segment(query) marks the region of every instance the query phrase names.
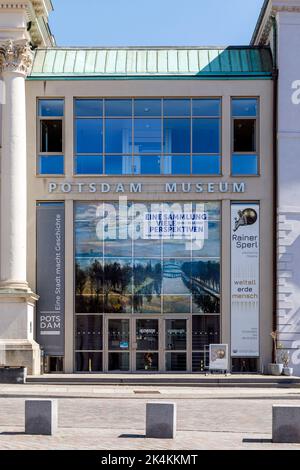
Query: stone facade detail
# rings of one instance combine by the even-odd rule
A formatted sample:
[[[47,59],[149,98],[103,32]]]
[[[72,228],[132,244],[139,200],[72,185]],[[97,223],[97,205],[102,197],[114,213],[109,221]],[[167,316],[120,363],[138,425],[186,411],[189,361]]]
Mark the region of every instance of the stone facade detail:
[[[17,72],[26,75],[29,73],[32,66],[33,60],[33,54],[27,41],[14,41],[10,40],[0,47],[0,70],[3,72]]]

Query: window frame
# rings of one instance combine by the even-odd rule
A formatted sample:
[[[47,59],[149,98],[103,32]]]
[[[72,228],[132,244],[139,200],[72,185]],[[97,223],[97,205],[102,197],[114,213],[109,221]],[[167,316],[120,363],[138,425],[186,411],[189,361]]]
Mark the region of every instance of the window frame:
[[[260,96],[231,96],[231,104],[230,108],[231,116],[231,146],[230,169],[230,176],[235,177],[247,177],[252,178],[261,176],[261,169],[260,130]],[[250,120],[255,121],[255,136],[256,152],[234,152],[234,135],[235,121],[237,120]],[[257,160],[257,174],[247,174],[243,173],[239,174],[237,173],[233,173],[233,157],[238,155],[245,156],[256,156]],[[246,100],[248,99],[253,99],[257,101],[257,111],[256,116],[235,116],[233,113],[233,100]]]
[[[37,125],[36,130],[36,164],[35,173],[36,177],[56,177],[60,178],[65,176],[65,97],[55,97],[37,97],[36,104],[36,121]],[[46,120],[58,120],[62,121],[62,152],[42,152],[41,149],[42,140],[41,137],[41,132],[42,128],[41,123]],[[40,157],[44,157],[61,156],[63,160],[63,172],[58,174],[54,173],[42,173],[40,170]],[[63,116],[41,116],[39,113],[39,103],[42,101],[46,101],[49,100],[61,100],[63,103]]]
[[[73,169],[72,174],[75,178],[90,177],[114,177],[118,176],[127,177],[132,177],[139,176],[144,178],[163,177],[194,177],[198,176],[209,177],[223,177],[223,171],[223,98],[221,94],[220,96],[191,96],[187,97],[161,96],[153,96],[149,97],[143,96],[132,96],[129,98],[132,103],[132,116],[106,116],[105,111],[105,100],[121,100],[125,97],[95,96],[73,96]],[[76,118],[87,119],[102,119],[103,131],[103,163],[102,167],[103,171],[101,174],[78,174],[76,170],[76,159],[78,155],[101,155],[93,153],[76,154]],[[160,119],[161,125],[161,152],[159,153],[161,157],[161,172],[158,174],[153,173],[145,174],[135,174],[135,156],[146,155],[155,155],[159,152],[149,152],[141,154],[134,153],[134,125],[135,119],[150,119]],[[207,157],[211,155],[219,158],[219,167],[220,171],[217,173],[193,173],[193,151],[192,147],[193,139],[193,119],[219,119],[219,153],[198,153],[194,155],[202,155]],[[131,133],[132,139],[132,151],[130,154],[120,153],[106,153],[105,131],[106,129],[105,123],[107,119],[131,119],[132,125],[132,129]],[[190,119],[190,153],[174,153],[164,152],[164,119]],[[131,157],[131,173],[117,174],[106,174],[106,156],[113,156],[127,156]],[[103,111],[102,116],[77,116],[75,112],[77,100],[88,100],[102,100],[103,104]],[[193,100],[218,100],[220,104],[220,111],[218,116],[193,116]],[[161,116],[139,116],[134,114],[135,104],[135,100],[161,100]],[[190,101],[190,116],[164,116],[164,100],[184,100],[186,99]],[[188,156],[190,161],[189,164],[189,173],[178,173],[174,174],[165,172],[166,157],[171,156]]]

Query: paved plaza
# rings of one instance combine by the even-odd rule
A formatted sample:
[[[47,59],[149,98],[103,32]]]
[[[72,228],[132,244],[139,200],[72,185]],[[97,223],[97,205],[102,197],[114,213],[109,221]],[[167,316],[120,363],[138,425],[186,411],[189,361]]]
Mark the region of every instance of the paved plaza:
[[[165,387],[69,385],[0,385],[0,450],[25,449],[83,449],[106,450],[113,449],[144,450],[233,449],[300,449],[300,444],[280,445],[271,443],[271,416],[272,404],[287,404],[300,405],[300,389],[294,388],[287,389],[227,388]],[[32,397],[40,398],[53,397],[58,398],[59,422],[58,432],[54,437],[24,435],[24,400]],[[178,414],[178,432],[175,440],[167,440],[145,439],[145,405],[148,400],[171,400],[177,402]]]

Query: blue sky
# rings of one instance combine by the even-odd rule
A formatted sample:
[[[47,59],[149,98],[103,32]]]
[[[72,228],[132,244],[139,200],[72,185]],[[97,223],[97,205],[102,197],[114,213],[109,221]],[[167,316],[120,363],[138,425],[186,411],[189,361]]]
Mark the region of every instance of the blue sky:
[[[143,45],[147,46],[164,45],[222,45],[249,44],[255,25],[264,0],[84,0],[52,0],[55,9],[50,18],[50,26],[59,46],[126,46]]]

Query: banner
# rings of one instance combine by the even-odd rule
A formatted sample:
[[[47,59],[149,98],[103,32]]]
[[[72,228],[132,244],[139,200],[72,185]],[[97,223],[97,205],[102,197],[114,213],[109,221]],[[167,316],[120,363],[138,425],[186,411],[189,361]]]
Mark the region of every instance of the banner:
[[[234,357],[259,357],[259,306],[260,302],[259,283],[259,251],[260,247],[259,230],[259,204],[248,203],[233,203],[231,206],[231,355]]]
[[[37,341],[44,350],[46,355],[59,356],[64,356],[64,325],[65,303],[65,220],[64,203],[59,203],[53,204],[41,203],[37,208],[37,293],[40,297],[37,306]]]

